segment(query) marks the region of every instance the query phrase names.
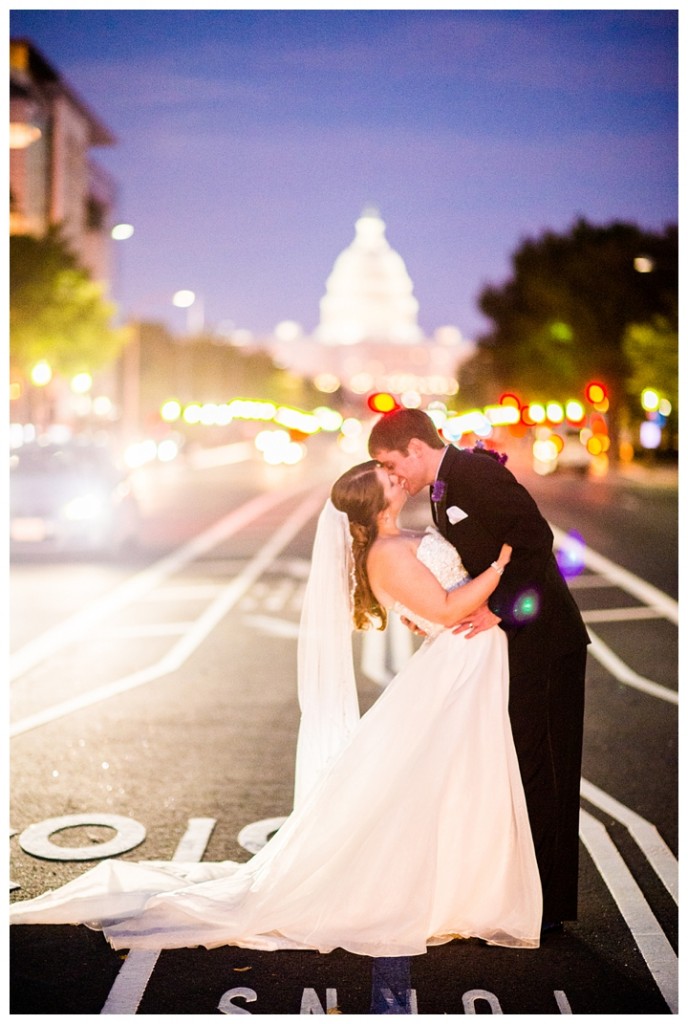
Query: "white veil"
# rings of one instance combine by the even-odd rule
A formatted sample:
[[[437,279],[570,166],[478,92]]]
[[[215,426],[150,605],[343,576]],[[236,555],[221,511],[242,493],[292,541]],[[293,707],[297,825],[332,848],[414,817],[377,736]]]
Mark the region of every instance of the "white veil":
[[[338,511],[329,498],[319,516],[313,549],[312,562],[301,615],[297,654],[298,694],[301,716],[296,755],[294,806],[301,804],[320,776],[346,744],[360,717],[353,663],[352,640],[353,627],[351,590],[353,566],[349,522],[346,514]]]

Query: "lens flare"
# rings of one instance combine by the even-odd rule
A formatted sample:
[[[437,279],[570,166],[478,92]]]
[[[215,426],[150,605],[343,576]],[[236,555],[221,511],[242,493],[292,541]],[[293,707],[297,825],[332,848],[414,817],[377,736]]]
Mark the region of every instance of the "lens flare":
[[[525,623],[537,617],[540,607],[540,597],[536,590],[530,589],[525,591],[520,595],[515,604],[513,610],[513,615],[517,622],[521,623]]]
[[[581,574],[585,566],[585,542],[581,534],[576,531],[569,531],[561,547],[557,552],[556,559],[560,571],[565,578],[570,578]]]

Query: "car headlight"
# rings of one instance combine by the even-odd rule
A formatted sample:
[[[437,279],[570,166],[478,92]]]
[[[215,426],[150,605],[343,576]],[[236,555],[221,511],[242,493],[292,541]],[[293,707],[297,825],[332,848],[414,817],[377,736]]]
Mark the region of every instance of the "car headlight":
[[[63,507],[62,513],[65,518],[71,521],[83,521],[96,519],[100,517],[104,514],[106,508],[104,499],[101,495],[90,493],[75,497]]]

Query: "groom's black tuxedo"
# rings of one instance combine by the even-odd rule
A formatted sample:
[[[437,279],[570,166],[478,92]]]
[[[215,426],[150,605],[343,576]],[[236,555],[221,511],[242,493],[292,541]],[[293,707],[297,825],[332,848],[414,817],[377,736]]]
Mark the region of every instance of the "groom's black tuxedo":
[[[543,887],[544,917],[545,922],[576,918],[578,859],[578,822],[586,649],[589,639],[578,608],[558,568],[552,549],[553,534],[530,494],[499,461],[487,453],[447,447],[437,477],[444,485],[441,499],[433,504],[433,517],[441,533],[456,547],[468,572],[476,577],[498,557],[503,542],[514,548],[510,562],[488,604],[499,617],[509,639],[510,696],[509,713],[523,780]]]

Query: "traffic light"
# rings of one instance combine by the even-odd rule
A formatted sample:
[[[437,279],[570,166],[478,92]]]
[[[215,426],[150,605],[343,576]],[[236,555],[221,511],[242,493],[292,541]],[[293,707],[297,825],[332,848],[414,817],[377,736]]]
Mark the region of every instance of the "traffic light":
[[[370,410],[376,413],[383,414],[389,413],[401,407],[392,394],[385,392],[374,392],[367,398],[367,403]]]
[[[592,381],[587,384],[585,388],[585,398],[593,405],[599,405],[603,403],[608,396],[608,391],[606,386],[598,381]]]

